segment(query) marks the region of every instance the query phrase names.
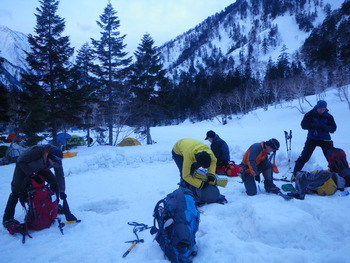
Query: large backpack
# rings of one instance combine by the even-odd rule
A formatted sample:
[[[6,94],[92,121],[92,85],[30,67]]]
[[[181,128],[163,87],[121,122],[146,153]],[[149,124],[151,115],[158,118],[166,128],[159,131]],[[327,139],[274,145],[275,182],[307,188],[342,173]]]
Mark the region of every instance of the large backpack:
[[[195,235],[199,226],[200,215],[195,204],[192,191],[181,187],[168,195],[157,203],[154,209],[153,215],[154,217],[154,225],[151,230],[152,235],[156,233],[155,239],[159,244],[167,259],[174,263],[188,263],[192,262],[192,258],[197,254],[197,247],[195,239]]]
[[[340,174],[344,168],[349,168],[349,165],[346,159],[346,155],[344,151],[342,149],[336,148],[330,148],[326,153],[328,164],[328,166],[331,172],[335,172]]]
[[[314,192],[320,195],[331,195],[335,193],[339,189],[344,189],[345,185],[345,180],[336,173],[323,170],[318,171],[314,171],[310,173],[305,171],[297,172],[296,181],[295,187],[300,195],[307,193],[312,193]]]
[[[240,165],[236,165],[234,161],[228,161],[230,162],[226,165],[222,166],[217,166],[216,169],[216,174],[222,175],[226,175],[230,177],[235,177],[239,176],[240,172]]]
[[[25,224],[27,230],[41,230],[47,228],[49,228],[54,221],[57,217],[58,211],[58,202],[56,194],[45,184],[44,176],[36,175],[36,174],[31,177],[31,182],[29,186],[25,189],[26,195],[26,200],[21,200],[22,205],[26,208]]]

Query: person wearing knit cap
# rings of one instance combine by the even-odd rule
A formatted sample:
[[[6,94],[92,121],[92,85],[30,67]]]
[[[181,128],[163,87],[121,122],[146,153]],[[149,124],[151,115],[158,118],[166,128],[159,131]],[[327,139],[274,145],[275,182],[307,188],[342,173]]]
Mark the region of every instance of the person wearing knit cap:
[[[266,193],[267,192],[279,194],[280,190],[273,182],[273,166],[270,161],[269,154],[276,154],[276,152],[279,148],[280,144],[278,140],[274,138],[264,142],[255,143],[248,148],[243,157],[241,165],[241,175],[246,191],[247,195],[252,196],[257,195],[257,187],[255,181],[258,181],[260,184],[260,175],[262,172],[264,179],[264,185]]]
[[[317,146],[321,148],[326,159],[327,159],[326,155],[327,151],[333,147],[333,142],[331,139],[330,133],[335,133],[337,126],[333,117],[329,112],[327,108],[327,102],[323,100],[319,100],[312,110],[311,110],[305,114],[301,123],[301,129],[308,130],[307,139],[301,154],[297,160],[294,167],[292,176],[291,181],[295,180],[296,173],[302,170],[303,166],[308,162]]]
[[[214,154],[208,145],[194,139],[186,138],[176,142],[172,149],[172,156],[180,172],[180,187],[188,188],[194,193],[196,202],[197,204],[212,203],[223,203],[227,202],[224,196],[220,194],[215,176],[216,164],[217,160]],[[205,181],[193,175],[200,168],[207,169],[207,180]]]
[[[45,180],[50,186],[51,190],[56,193],[57,197],[63,200],[63,208],[67,221],[77,220],[76,218],[69,210],[68,204],[66,201],[67,196],[65,193],[65,179],[62,164],[63,154],[60,149],[50,144],[45,145],[36,145],[27,149],[18,157],[12,179],[11,186],[11,191],[5,209],[3,217],[3,225],[6,229],[11,224],[15,224],[19,222],[14,219],[16,205],[23,190],[23,187],[33,174],[37,174],[43,176]],[[51,172],[51,167],[55,173]]]

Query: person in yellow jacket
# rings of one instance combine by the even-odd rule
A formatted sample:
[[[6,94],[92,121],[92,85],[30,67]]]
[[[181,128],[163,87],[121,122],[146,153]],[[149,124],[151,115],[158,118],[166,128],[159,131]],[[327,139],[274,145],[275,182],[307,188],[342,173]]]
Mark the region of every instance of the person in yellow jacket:
[[[253,144],[249,148],[245,153],[241,165],[241,174],[244,185],[246,189],[246,193],[250,196],[257,195],[257,189],[255,181],[260,182],[260,173],[262,173],[264,177],[264,185],[266,192],[277,193],[281,190],[273,183],[273,168],[271,163],[268,157],[271,153],[275,152],[280,148],[280,144],[277,139],[273,138],[267,141]]]
[[[181,177],[179,185],[189,189],[195,194],[197,204],[212,203],[225,203],[227,202],[224,196],[220,194],[220,192],[216,185],[216,180],[215,173],[217,160],[214,154],[211,150],[208,145],[194,139],[186,138],[178,141],[173,147],[172,152],[172,156],[180,172],[180,177]],[[193,176],[196,170],[201,167],[207,169],[208,169],[207,176],[207,182]]]

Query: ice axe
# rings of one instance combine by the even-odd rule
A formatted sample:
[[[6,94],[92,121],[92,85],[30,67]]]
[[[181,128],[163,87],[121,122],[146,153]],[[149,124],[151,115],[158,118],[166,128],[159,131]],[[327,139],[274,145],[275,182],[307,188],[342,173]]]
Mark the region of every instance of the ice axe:
[[[140,240],[126,241],[126,243],[132,243],[131,247],[124,253],[122,257],[125,258],[136,245],[138,243],[142,243],[145,241],[142,239],[138,239]]]
[[[140,232],[150,228],[152,227],[148,227],[146,224],[134,222],[128,222],[128,225],[130,225],[134,226],[133,231],[137,239],[132,241],[127,241],[124,243],[132,243],[132,244],[128,250],[124,253],[122,257],[125,258],[136,245],[138,243],[144,243],[144,240],[139,238],[137,234],[137,232]]]
[[[58,227],[60,230],[62,234],[63,235],[64,235],[63,231],[63,227],[68,224],[80,223],[82,221],[80,220],[75,220],[63,222],[61,222],[61,219],[58,219],[58,223],[59,223]]]

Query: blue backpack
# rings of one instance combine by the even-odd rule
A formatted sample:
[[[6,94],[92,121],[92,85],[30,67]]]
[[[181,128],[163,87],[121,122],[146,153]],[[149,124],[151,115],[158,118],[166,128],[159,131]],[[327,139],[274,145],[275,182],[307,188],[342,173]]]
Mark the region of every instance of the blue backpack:
[[[195,204],[192,191],[185,188],[179,187],[177,190],[167,195],[167,197],[157,202],[153,212],[154,220],[154,225],[151,230],[151,235],[156,234],[155,239],[159,244],[165,255],[165,257],[173,263],[188,263],[192,262],[192,258],[197,255],[197,248],[195,239],[195,235],[199,226],[200,215]]]

